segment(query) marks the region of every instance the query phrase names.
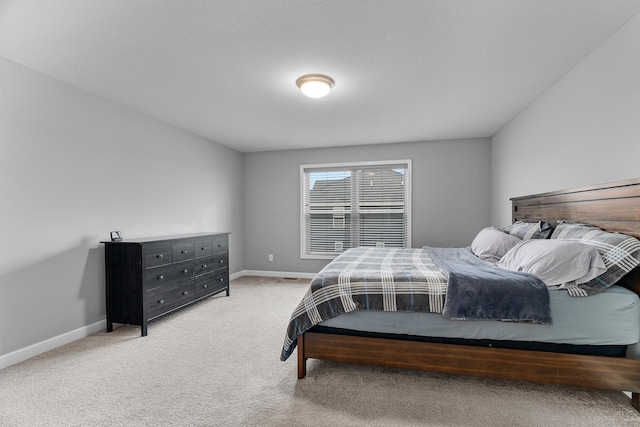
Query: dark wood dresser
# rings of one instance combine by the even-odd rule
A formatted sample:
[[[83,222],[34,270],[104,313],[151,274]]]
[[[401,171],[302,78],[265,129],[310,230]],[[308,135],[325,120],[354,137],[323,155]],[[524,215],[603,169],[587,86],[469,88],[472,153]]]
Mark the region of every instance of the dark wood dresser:
[[[228,233],[199,233],[117,241],[103,241],[105,248],[107,332],[112,332],[114,323],[141,325],[141,335],[146,337],[148,322],[225,290],[229,297],[228,244]]]

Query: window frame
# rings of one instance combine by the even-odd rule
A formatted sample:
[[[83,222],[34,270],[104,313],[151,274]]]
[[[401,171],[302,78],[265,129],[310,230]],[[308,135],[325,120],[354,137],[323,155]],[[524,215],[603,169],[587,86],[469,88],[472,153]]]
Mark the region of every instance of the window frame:
[[[383,168],[395,165],[405,165],[405,204],[406,208],[405,212],[406,218],[406,247],[411,247],[412,225],[412,159],[402,159],[398,160],[389,160],[354,162],[327,163],[315,164],[300,164],[300,259],[334,259],[340,253],[330,254],[306,253],[305,248],[306,248],[305,199],[305,173],[314,169],[323,170],[335,169],[336,171],[356,169],[360,167],[365,168],[373,168],[378,167]]]

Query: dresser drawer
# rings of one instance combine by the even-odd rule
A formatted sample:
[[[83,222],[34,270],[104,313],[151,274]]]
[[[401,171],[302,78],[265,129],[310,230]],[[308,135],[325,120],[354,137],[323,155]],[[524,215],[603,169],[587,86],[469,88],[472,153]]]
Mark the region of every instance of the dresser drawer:
[[[148,310],[147,317],[151,319],[172,310],[194,301],[195,298],[194,285],[193,281],[182,282],[166,287],[156,289],[147,293],[147,302]]]
[[[215,239],[212,241],[213,251],[214,255],[216,253],[227,252],[228,250],[228,239],[226,236],[222,238]]]
[[[213,272],[205,275],[197,276],[195,281],[196,299],[210,294],[215,293],[228,287],[228,271],[225,267],[225,269]]]
[[[193,241],[188,243],[184,243],[174,244],[172,247],[173,262],[177,262],[194,259],[194,245]]]
[[[223,253],[215,255],[211,258],[213,266],[212,269],[218,269],[223,268],[228,266],[228,254],[226,253]]]
[[[188,279],[192,279],[194,275],[194,265],[193,261],[189,261],[180,263],[149,269],[146,270],[146,280],[147,290],[170,285],[176,282]]]
[[[197,259],[195,262],[194,273],[196,276],[209,273],[222,268],[226,268],[228,263],[228,258],[227,254],[219,254],[211,257]]]
[[[146,267],[149,268],[165,265],[171,264],[172,246],[169,244],[161,244],[157,245],[148,245],[145,250],[145,255]]]
[[[209,256],[213,255],[213,248],[211,239],[207,239],[205,240],[201,240],[194,242],[194,254],[195,258],[200,258]]]

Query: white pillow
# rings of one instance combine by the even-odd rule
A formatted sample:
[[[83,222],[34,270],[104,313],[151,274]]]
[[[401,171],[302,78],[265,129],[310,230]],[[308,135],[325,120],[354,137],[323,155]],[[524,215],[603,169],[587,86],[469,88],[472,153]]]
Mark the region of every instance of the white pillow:
[[[543,240],[539,239],[522,241],[510,250],[497,262],[497,266],[505,269],[529,273],[536,275],[549,287],[573,283],[578,284],[585,283],[607,271],[604,262],[596,247],[574,241],[562,240]]]
[[[471,247],[472,252],[481,259],[488,262],[494,263],[498,261],[512,248],[521,241],[518,237],[512,236],[494,227],[487,227],[479,232],[472,242]]]

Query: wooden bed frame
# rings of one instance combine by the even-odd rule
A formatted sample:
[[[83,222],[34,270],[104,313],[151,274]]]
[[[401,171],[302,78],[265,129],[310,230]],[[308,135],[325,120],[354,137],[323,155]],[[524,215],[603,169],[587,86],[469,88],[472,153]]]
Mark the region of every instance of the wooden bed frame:
[[[298,379],[306,376],[306,359],[312,358],[351,363],[515,380],[625,391],[632,393],[631,403],[636,410],[640,411],[640,360],[615,357],[579,355],[537,351],[411,341],[395,339],[340,335],[328,333],[307,332],[297,338],[298,356]],[[529,196],[512,198],[512,219],[533,222],[542,220],[555,224],[560,220],[594,225],[608,231],[616,231],[640,238],[640,178],[619,182],[552,192]],[[632,278],[625,278],[625,286],[640,295],[640,273],[637,267],[631,274]]]

